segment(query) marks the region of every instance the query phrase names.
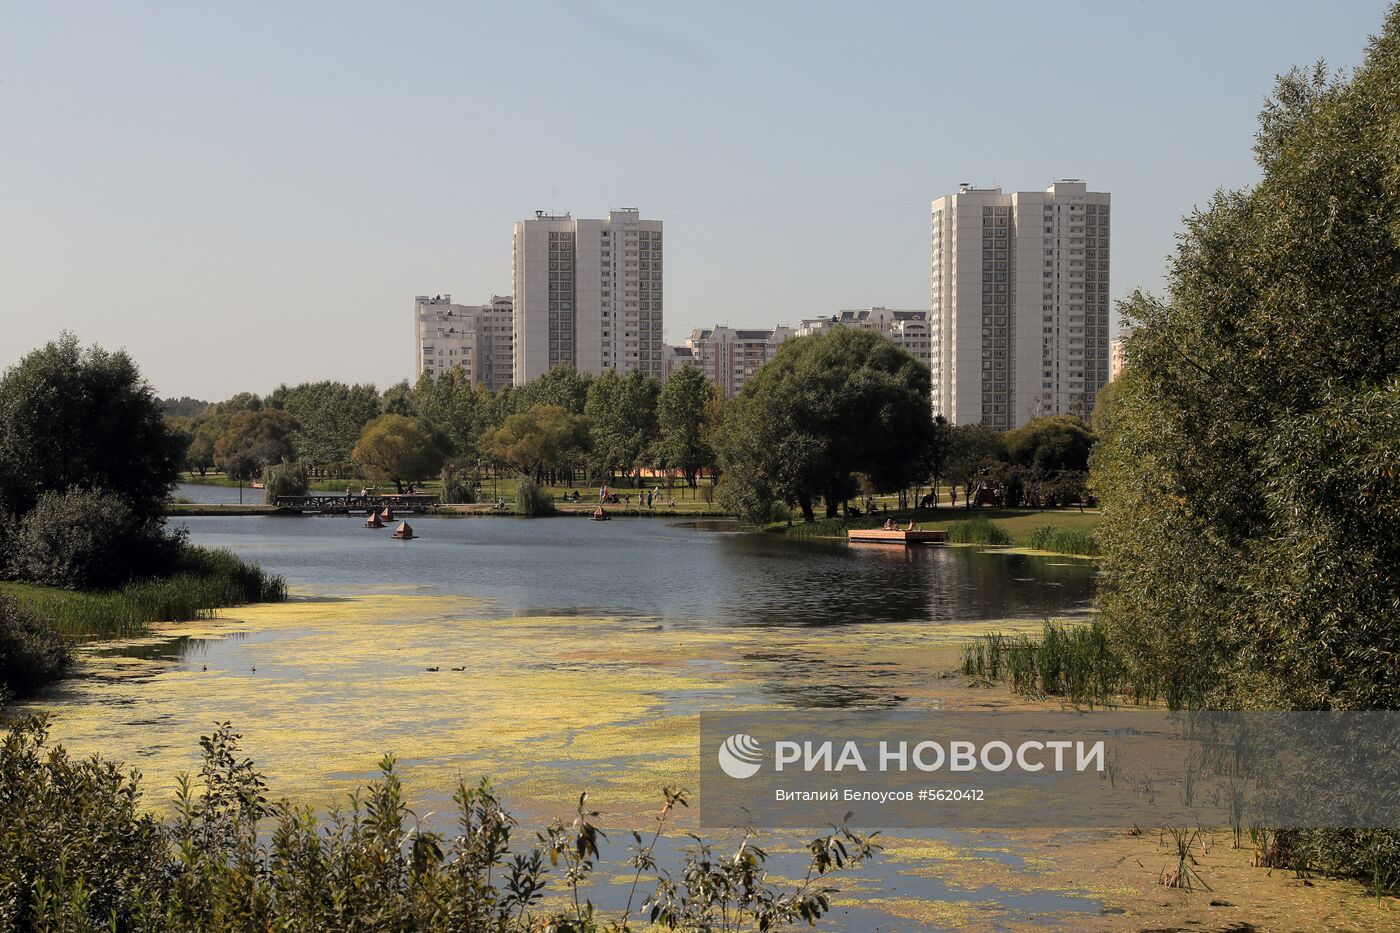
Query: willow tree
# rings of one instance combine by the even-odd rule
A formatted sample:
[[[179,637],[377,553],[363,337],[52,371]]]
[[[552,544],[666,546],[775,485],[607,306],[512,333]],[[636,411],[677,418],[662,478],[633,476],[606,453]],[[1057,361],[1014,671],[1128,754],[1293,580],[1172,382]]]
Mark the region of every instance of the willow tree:
[[[840,328],[826,333],[790,340],[746,382],[739,396],[730,403],[715,443],[722,473],[720,492],[727,507],[760,518],[775,499],[798,504],[806,521],[814,520],[814,499],[824,499],[827,517],[837,516],[841,503],[856,492],[856,474],[865,475],[878,491],[893,492],[926,479],[930,473],[929,453],[933,432],[928,367],[883,336],[869,331]]]
[[[1323,66],[1283,77],[1262,113],[1255,151],[1263,178],[1253,189],[1218,192],[1207,208],[1188,216],[1163,298],[1137,292],[1119,307],[1136,331],[1126,343],[1127,366],[1093,462],[1093,484],[1105,511],[1102,617],[1138,669],[1164,683],[1174,701],[1291,708],[1396,708],[1400,701],[1400,390],[1400,119],[1400,13],[1396,8],[1353,76],[1331,76]]]

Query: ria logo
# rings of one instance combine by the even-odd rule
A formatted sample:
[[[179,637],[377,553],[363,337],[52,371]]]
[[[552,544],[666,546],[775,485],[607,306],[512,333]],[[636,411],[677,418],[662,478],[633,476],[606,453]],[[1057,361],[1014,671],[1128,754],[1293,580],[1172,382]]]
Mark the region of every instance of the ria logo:
[[[718,751],[718,761],[723,772],[728,776],[735,779],[748,779],[760,770],[763,757],[762,746],[756,739],[746,733],[738,733],[730,736],[723,742]]]

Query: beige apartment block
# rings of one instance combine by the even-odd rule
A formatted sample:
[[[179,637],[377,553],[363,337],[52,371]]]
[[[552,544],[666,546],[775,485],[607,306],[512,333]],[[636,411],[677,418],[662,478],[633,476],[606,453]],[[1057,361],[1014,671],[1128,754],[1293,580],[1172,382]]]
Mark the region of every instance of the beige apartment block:
[[[887,337],[926,365],[930,365],[931,335],[928,311],[889,309],[882,307],[872,307],[867,309],[843,310],[834,315],[802,320],[797,330],[798,337],[819,333],[838,327],[850,327],[875,331]]]
[[[1084,181],[1058,180],[1042,192],[1013,192],[962,185],[958,193],[933,200],[931,210],[931,361],[934,413],[956,424],[981,423],[1003,431],[1038,416],[1065,413],[1087,417],[1109,375],[1110,194],[1088,191]]]
[[[694,330],[687,342],[695,360],[695,364],[726,397],[732,397],[741,391],[746,381],[765,363],[772,359],[783,342],[795,336],[794,329],[784,326],[778,326],[771,329],[734,329],[724,325],[711,328]]]
[[[1124,326],[1120,331],[1119,335],[1112,339],[1110,345],[1109,368],[1109,382],[1115,381],[1121,374],[1126,361],[1124,353],[1126,340],[1132,335],[1134,329],[1130,326]]]
[[[513,364],[512,342],[513,324],[512,298],[497,295],[482,305],[453,304],[450,293],[434,296],[416,296],[414,309],[417,374],[435,376],[453,369],[461,370],[472,385],[482,384],[493,391],[511,384]]]
[[[663,342],[663,249],[661,221],[641,219],[638,209],[612,210],[606,219],[592,220],[540,213],[515,225],[513,244],[514,290],[514,380],[518,386],[562,364],[596,376],[609,368],[622,373],[638,370],[659,379],[665,376],[665,346]]]
[[[666,346],[663,350],[663,369],[665,378],[669,378],[672,372],[680,368],[698,368],[698,362],[692,348],[686,345],[679,346]]]

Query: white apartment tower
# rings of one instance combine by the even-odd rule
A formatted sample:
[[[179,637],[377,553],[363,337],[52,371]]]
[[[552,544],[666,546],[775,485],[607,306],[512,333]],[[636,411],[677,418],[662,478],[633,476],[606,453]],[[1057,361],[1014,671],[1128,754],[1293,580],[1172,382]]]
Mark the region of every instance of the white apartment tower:
[[[471,385],[483,384],[494,391],[511,384],[513,364],[512,343],[512,301],[510,297],[496,296],[482,305],[454,305],[449,294],[433,296],[416,296],[414,313],[418,375],[436,376],[453,369],[461,369]]]
[[[1089,191],[1081,180],[1056,181],[1043,192],[1003,193],[1001,189],[961,186],[958,193],[932,201],[931,354],[933,410],[955,424],[981,423],[1003,431],[1042,415],[1071,414],[1087,417],[1109,375],[1109,278],[1110,194]]]
[[[589,220],[541,213],[514,226],[514,382],[521,385],[561,363],[595,376],[610,368],[622,373],[637,369],[658,379],[664,378],[662,221],[641,219],[636,209],[611,210],[607,219]]]

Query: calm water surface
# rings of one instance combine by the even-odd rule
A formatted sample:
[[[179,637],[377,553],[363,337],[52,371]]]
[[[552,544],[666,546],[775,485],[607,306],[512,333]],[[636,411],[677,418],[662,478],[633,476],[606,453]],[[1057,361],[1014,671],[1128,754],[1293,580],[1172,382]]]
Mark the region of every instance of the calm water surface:
[[[857,622],[918,623],[1068,615],[1086,610],[1091,600],[1096,569],[1093,562],[960,548],[851,545],[838,541],[800,541],[740,531],[733,522],[622,518],[601,524],[578,518],[523,519],[409,517],[420,537],[412,542],[393,541],[387,531],[362,528],[363,517],[194,517],[184,520],[195,543],[228,548],[287,578],[293,587],[330,595],[411,585],[485,600],[488,611],[507,614],[613,615],[699,621],[722,625],[838,625]]]

